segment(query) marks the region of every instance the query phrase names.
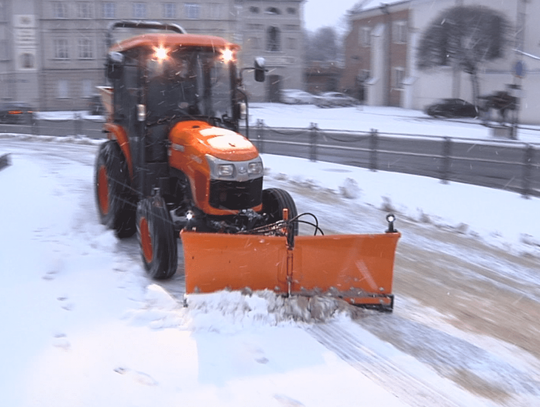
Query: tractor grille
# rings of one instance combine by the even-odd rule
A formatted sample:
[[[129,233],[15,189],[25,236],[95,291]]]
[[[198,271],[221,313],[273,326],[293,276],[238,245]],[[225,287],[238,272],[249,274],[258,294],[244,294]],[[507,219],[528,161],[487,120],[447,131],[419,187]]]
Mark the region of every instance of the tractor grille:
[[[252,208],[262,203],[262,177],[244,182],[231,181],[210,180],[210,195],[209,202],[212,207],[219,209],[228,209],[235,210]]]

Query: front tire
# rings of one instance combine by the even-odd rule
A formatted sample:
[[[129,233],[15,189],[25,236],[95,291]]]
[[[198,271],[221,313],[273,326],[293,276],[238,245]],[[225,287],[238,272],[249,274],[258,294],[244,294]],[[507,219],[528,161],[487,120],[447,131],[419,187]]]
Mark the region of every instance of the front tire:
[[[298,216],[298,212],[293,199],[287,191],[277,188],[270,188],[263,190],[262,195],[263,210],[262,211],[268,215],[268,224],[274,223],[283,219],[283,209],[288,208],[288,216],[290,220]],[[292,222],[292,231],[294,236],[298,236],[298,222]]]
[[[130,191],[130,179],[126,160],[117,142],[113,141],[107,141],[101,145],[96,159],[95,170],[95,195],[99,216],[101,223],[109,228],[114,230],[117,237],[122,238],[133,236],[136,230],[135,223],[135,201]]]
[[[155,279],[166,279],[172,277],[176,272],[178,261],[177,242],[172,221],[164,200],[160,195],[144,199],[139,202],[137,209],[137,230],[138,238],[141,249],[141,254],[145,269],[150,276]]]

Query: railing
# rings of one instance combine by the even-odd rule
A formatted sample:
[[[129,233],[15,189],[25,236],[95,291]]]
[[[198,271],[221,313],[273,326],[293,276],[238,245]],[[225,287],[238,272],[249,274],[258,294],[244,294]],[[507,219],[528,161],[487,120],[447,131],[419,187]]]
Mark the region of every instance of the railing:
[[[383,170],[437,178],[444,182],[461,182],[516,192],[525,197],[540,196],[540,144],[530,144],[513,141],[487,141],[459,138],[399,133],[382,133],[374,129],[368,132],[336,130],[322,130],[313,122],[309,128],[273,128],[266,126],[262,120],[258,120],[256,125],[250,129],[250,137],[261,153],[266,153],[297,157],[317,161],[324,161],[367,168],[373,171]],[[71,119],[59,120],[34,120],[29,123],[12,125],[0,124],[0,133],[17,133],[38,135],[65,136],[79,135],[97,139],[103,137],[102,129],[103,120],[96,117],[79,115],[76,120]]]
[[[73,114],[69,113],[70,117],[62,118],[60,116],[48,118],[39,118],[35,117],[22,120],[19,123],[13,124],[0,123],[0,133],[13,133],[35,135],[62,136],[85,136],[91,138],[103,138],[102,130],[104,119],[100,116],[89,116],[77,113]]]
[[[521,193],[523,197],[540,196],[540,156],[537,152],[540,146],[512,141],[487,141],[459,138],[430,136],[414,134],[381,133],[373,128],[370,132],[359,132],[336,130],[322,130],[314,123],[307,129],[270,128],[260,119],[251,133],[251,138],[262,153],[271,153],[305,158],[314,161],[325,161],[368,168],[373,171],[382,170],[399,172],[438,178],[445,183],[453,181],[506,190]]]

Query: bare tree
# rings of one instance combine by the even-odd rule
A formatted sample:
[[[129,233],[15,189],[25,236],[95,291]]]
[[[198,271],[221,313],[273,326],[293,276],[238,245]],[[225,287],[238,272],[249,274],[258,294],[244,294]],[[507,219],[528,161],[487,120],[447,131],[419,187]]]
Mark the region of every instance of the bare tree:
[[[473,99],[476,104],[479,94],[479,86],[478,75],[480,64],[503,57],[505,50],[509,43],[510,25],[505,16],[495,10],[480,6],[457,6],[444,11],[434,19],[423,34],[418,48],[417,65],[419,69],[424,70],[444,66],[451,66],[471,75]]]
[[[340,45],[338,40],[338,36],[335,29],[331,27],[323,27],[312,33],[308,32],[306,35],[306,62],[336,62],[338,55],[338,49]]]

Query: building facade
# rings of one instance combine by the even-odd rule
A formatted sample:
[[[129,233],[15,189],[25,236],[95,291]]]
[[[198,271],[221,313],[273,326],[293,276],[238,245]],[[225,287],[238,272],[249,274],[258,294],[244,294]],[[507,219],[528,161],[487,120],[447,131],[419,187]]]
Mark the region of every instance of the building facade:
[[[302,64],[299,55],[302,46],[301,25],[303,0],[271,1],[227,0],[148,1],[54,0],[0,0],[0,100],[26,101],[42,111],[86,109],[92,95],[96,93],[96,87],[105,83],[103,67],[106,53],[106,32],[109,25],[116,20],[144,20],[174,23],[182,26],[188,33],[216,35],[242,46],[239,66],[253,66],[253,60],[257,55],[266,57],[269,70],[266,85],[257,84],[246,75],[245,88],[255,101],[273,100],[278,89],[284,85],[302,87]]]
[[[409,50],[408,46],[409,38],[409,7],[402,2],[391,7],[387,3],[354,16],[350,32],[345,39],[345,68],[341,86],[350,94],[369,104],[375,105],[400,106],[402,97],[403,82],[410,72],[407,65]]]
[[[540,124],[540,117],[537,112],[540,101],[540,26],[534,23],[534,17],[540,15],[540,3],[529,0],[512,0],[501,2],[485,0],[425,0],[387,1],[383,7],[380,1],[368,0],[361,2],[351,14],[351,29],[345,40],[345,71],[340,86],[357,95],[363,95],[366,104],[394,106],[422,110],[437,99],[454,97],[472,101],[472,89],[470,75],[449,66],[423,71],[417,69],[416,58],[417,49],[423,34],[432,21],[445,10],[458,5],[488,7],[501,13],[511,24],[511,43],[502,58],[482,65],[478,75],[481,95],[512,89],[513,94],[520,98],[519,120],[526,123]],[[518,63],[525,68],[519,77],[515,69]]]
[[[38,101],[38,95],[40,66],[40,41],[38,28],[39,20],[36,15],[35,4],[34,0],[7,1],[3,0],[0,3],[0,99],[28,102],[35,106]]]
[[[279,90],[287,88],[303,88],[304,50],[303,23],[303,6],[304,0],[275,0],[271,1],[251,0],[238,0],[240,9],[239,20],[240,43],[243,49],[241,54],[242,62],[245,67],[252,65],[255,57],[264,57],[268,71],[266,83],[256,84],[253,79],[253,75],[245,75],[244,81],[250,100],[274,102],[279,101]]]

